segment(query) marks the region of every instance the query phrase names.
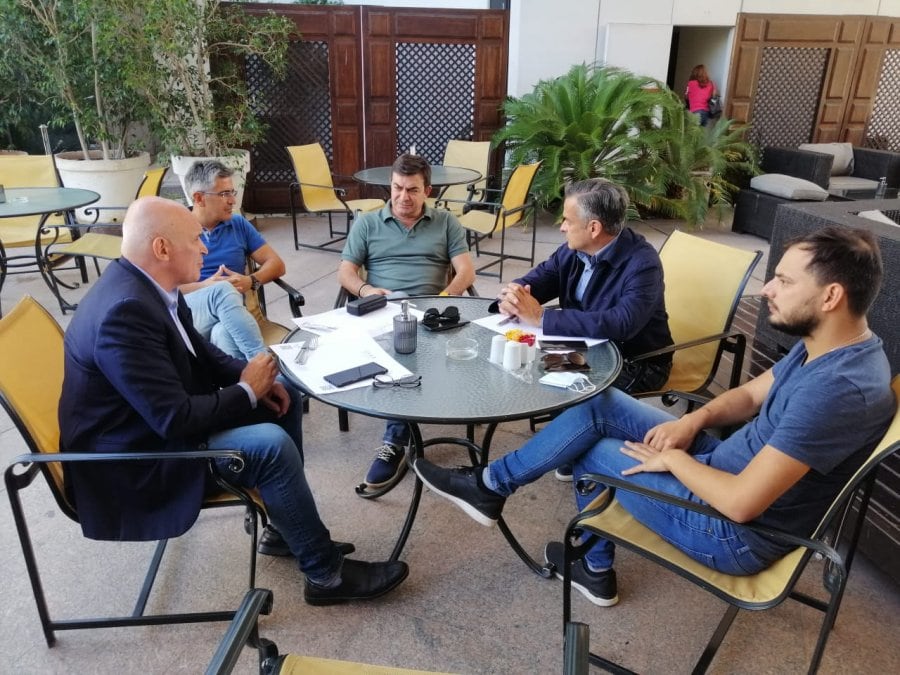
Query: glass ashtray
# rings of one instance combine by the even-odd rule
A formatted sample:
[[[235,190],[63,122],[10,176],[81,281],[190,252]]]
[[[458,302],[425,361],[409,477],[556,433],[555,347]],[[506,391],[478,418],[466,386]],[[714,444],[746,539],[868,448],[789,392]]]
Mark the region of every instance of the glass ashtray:
[[[455,337],[447,340],[446,345],[446,356],[452,359],[461,361],[475,359],[478,355],[478,344],[475,339],[460,337]]]

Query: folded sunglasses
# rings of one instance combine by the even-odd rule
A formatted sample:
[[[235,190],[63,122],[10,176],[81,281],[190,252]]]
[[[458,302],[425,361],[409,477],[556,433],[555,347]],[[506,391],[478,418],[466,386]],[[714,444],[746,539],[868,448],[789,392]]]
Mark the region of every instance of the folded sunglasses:
[[[545,354],[541,359],[542,364],[546,372],[576,371],[589,371],[590,367],[584,355],[578,352],[569,352],[567,353],[555,353]]]

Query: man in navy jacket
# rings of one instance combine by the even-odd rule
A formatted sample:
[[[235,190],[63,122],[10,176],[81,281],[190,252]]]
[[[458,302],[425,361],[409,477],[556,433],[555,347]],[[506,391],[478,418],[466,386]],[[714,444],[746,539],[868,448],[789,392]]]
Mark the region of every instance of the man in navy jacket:
[[[81,303],[65,335],[65,373],[59,411],[62,450],[91,452],[178,451],[236,448],[244,452],[243,467],[221,459],[218,468],[223,477],[241,486],[258,488],[272,521],[283,535],[306,578],[304,597],[311,605],[375,598],[395,588],[409,573],[404,562],[369,563],[345,559],[321,520],[303,470],[300,413],[297,401],[276,378],[278,370],[270,354],[258,354],[247,363],[227,355],[198,334],[178,286],[198,279],[205,252],[199,221],[186,208],[170,200],[150,196],[132,203],[123,222],[122,259],[112,263]],[[210,481],[205,460],[171,460],[95,464],[67,468],[68,484],[86,537],[114,540],[151,540],[179,536],[194,523]]]
[[[642,236],[623,226],[628,205],[627,193],[620,186],[603,179],[590,179],[567,185],[560,231],[566,236],[566,243],[522,278],[514,280],[501,291],[499,309],[505,314],[516,316],[521,324],[541,327],[544,334],[607,339],[615,342],[626,359],[673,344],[665,311],[663,271],[657,252]],[[665,383],[671,368],[671,353],[636,365],[627,363],[615,386],[632,392],[651,391]],[[543,304],[558,297],[560,308],[544,308]]]

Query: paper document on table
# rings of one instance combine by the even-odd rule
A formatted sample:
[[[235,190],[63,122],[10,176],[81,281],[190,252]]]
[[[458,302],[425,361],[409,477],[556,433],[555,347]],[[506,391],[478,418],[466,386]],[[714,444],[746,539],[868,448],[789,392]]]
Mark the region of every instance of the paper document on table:
[[[509,330],[520,328],[525,332],[535,334],[536,340],[557,341],[583,340],[589,347],[608,341],[605,339],[598,339],[575,335],[561,336],[563,335],[546,334],[539,328],[526,325],[521,325],[516,321],[509,321],[501,325],[501,322],[509,318],[507,315],[499,314],[491,314],[487,316],[476,320],[473,322],[492,331],[502,334]]]
[[[355,336],[363,333],[375,337],[393,331],[393,317],[401,312],[400,303],[389,302],[386,306],[364,315],[360,316],[349,314],[344,307],[313,315],[293,318],[293,321],[302,329],[324,336],[340,331],[351,330]],[[424,313],[410,306],[409,312],[420,320]]]
[[[369,335],[340,330],[319,337],[316,347],[308,349],[305,363],[297,363],[297,356],[305,345],[305,340],[299,340],[295,342],[272,345],[271,349],[277,354],[281,361],[302,383],[313,394],[331,393],[371,385],[371,378],[338,388],[324,380],[325,376],[374,361],[387,369],[387,375],[393,378],[397,378],[413,374],[394,359]]]

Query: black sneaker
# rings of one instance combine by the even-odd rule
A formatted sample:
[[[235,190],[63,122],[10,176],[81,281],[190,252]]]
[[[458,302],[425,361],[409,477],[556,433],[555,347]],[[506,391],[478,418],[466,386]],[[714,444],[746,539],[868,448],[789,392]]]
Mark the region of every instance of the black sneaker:
[[[405,448],[386,442],[376,450],[376,456],[365,478],[365,484],[371,488],[380,488],[403,476],[407,469],[407,464],[405,460]]]
[[[555,469],[554,475],[557,480],[564,482],[573,482],[573,464],[565,464]]]
[[[434,492],[448,499],[459,507],[468,515],[482,525],[493,526],[500,516],[506,499],[484,486],[481,477],[482,467],[462,467],[451,469],[439,467],[419,457],[413,464],[413,469],[425,485]]]
[[[257,549],[259,553],[263,555],[287,557],[292,555],[288,545],[278,530],[274,528],[271,524],[267,524],[259,538]],[[342,555],[348,555],[355,552],[355,545],[351,543],[334,541],[333,542]]]
[[[616,574],[613,568],[603,572],[592,572],[588,570],[583,559],[574,561],[571,575],[572,586],[584,595],[589,601],[598,606],[607,607],[613,606],[618,603]],[[554,565],[557,578],[563,579],[564,544],[560,542],[550,542],[546,545],[544,556],[546,562]]]

